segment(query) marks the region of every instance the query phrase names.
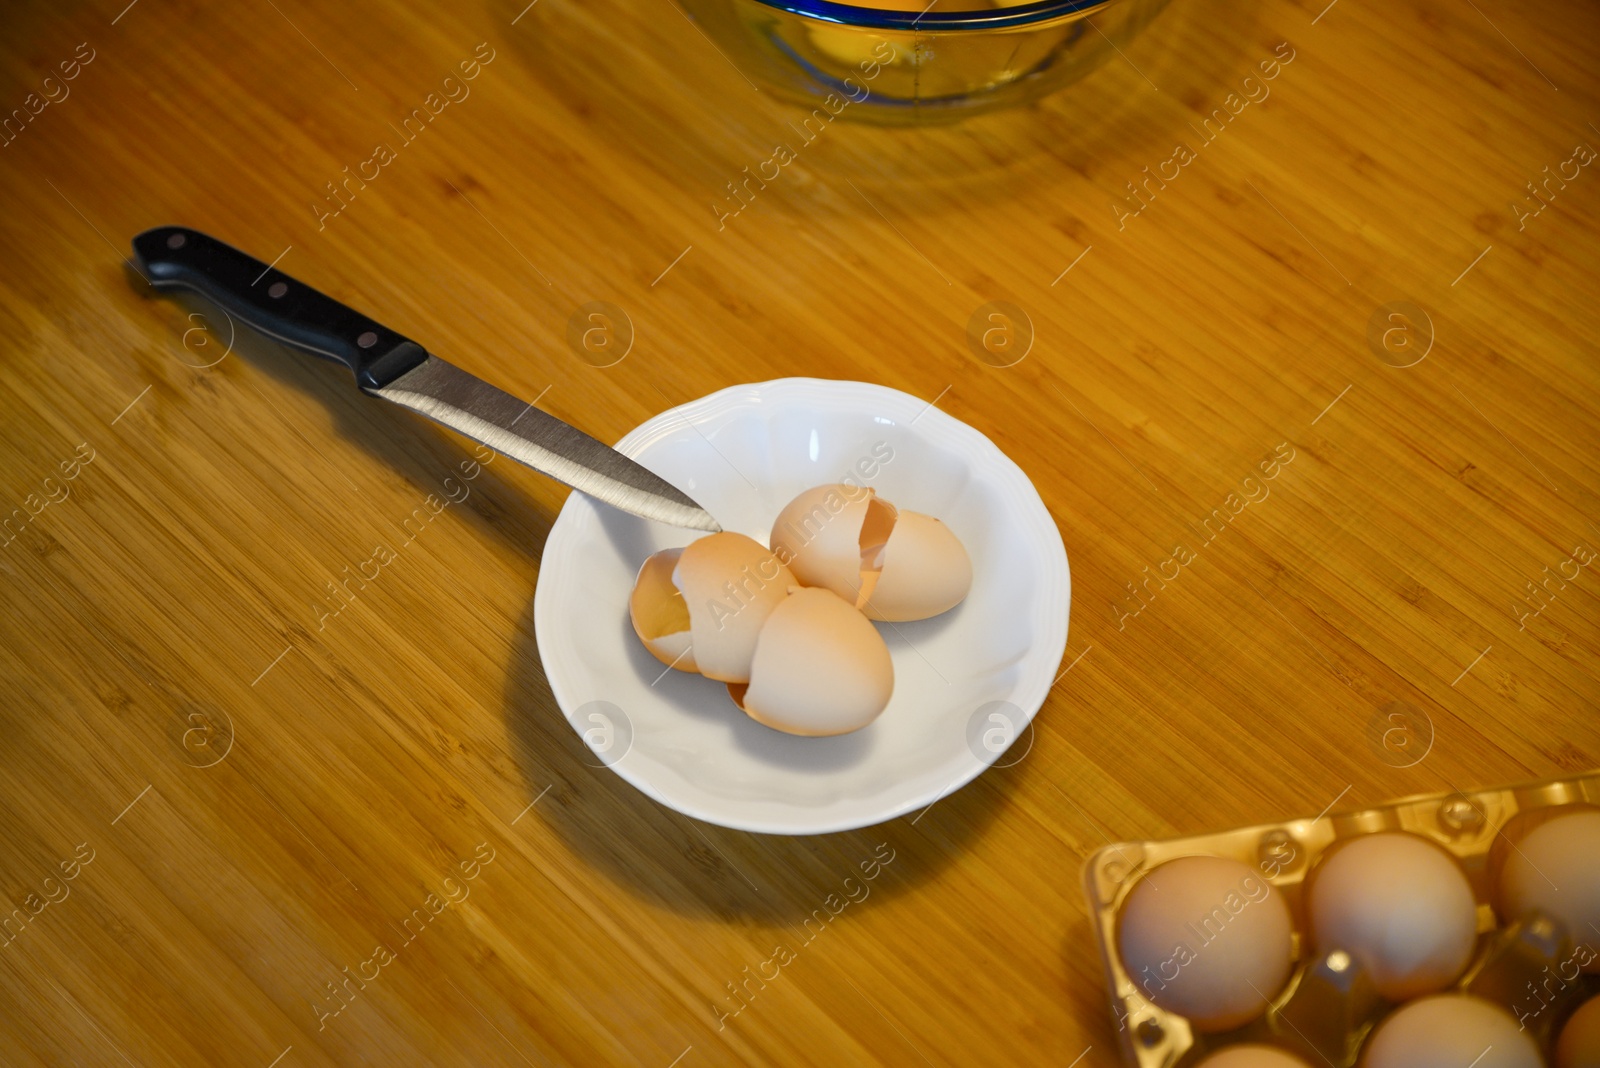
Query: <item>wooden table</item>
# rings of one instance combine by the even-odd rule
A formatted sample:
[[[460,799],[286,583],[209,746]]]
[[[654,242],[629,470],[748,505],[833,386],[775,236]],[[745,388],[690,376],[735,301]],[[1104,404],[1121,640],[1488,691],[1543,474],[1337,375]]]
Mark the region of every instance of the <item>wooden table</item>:
[[[7,10],[0,105],[64,89],[0,150],[0,323],[9,339],[0,378],[4,604],[3,892],[16,909],[0,959],[0,1060],[9,1065],[642,1064],[1115,1064],[1115,1040],[1078,880],[1081,859],[1103,844],[1375,804],[1398,795],[1551,776],[1600,764],[1600,576],[1572,557],[1600,547],[1599,178],[1573,149],[1600,145],[1600,8],[1580,2],[1179,0],[1120,60],[1042,106],[945,129],[889,130],[840,121],[722,230],[711,205],[797,113],[746,83],[665,0],[335,6],[110,1],[61,15],[54,4]],[[822,838],[766,838],[694,823],[587,765],[543,678],[530,620],[541,545],[566,490],[506,460],[492,463],[370,584],[348,579],[473,452],[465,441],[357,394],[342,374],[241,334],[229,343],[205,306],[149,299],[120,263],[134,232],[175,221],[219,234],[608,440],[664,408],[734,383],[794,375],[870,379],[926,398],[993,437],[1032,477],[1064,533],[1076,582],[1066,673],[1039,714],[1032,752],[910,819]],[[337,202],[325,186],[357,172],[474,49],[487,58],[462,98]],[[568,316],[590,300],[624,308],[638,337],[622,363],[597,370],[565,344]],[[997,369],[968,351],[968,319],[996,299],[1021,306],[1037,334],[1023,362]],[[1294,58],[1209,141],[1198,128],[1280,44]],[[1372,730],[1393,701],[1432,750],[1404,768]],[[807,943],[802,923],[877,853],[879,876]],[[1129,191],[1181,144],[1195,156],[1165,185]],[[73,80],[41,81],[79,56]]]

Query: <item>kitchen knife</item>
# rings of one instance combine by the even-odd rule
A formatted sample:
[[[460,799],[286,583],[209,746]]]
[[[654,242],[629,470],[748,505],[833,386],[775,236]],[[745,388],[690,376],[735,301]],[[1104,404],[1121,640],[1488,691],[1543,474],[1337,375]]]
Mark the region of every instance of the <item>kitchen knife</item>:
[[[151,285],[161,289],[190,289],[201,294],[258,331],[300,351],[347,365],[363,391],[412,409],[595,498],[636,515],[677,526],[710,531],[722,530],[713,517],[684,493],[634,461],[566,423],[432,355],[416,343],[226,243],[192,229],[168,226],[147,230],[133,240],[134,258]]]

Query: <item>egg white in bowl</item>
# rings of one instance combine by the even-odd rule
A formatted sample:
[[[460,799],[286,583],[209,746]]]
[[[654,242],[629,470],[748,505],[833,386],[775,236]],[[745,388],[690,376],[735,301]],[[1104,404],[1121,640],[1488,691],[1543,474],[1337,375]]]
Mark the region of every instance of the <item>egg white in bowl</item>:
[[[894,692],[883,713],[862,730],[831,737],[800,737],[762,726],[733,707],[722,684],[664,668],[638,641],[628,617],[629,597],[642,562],[654,552],[693,541],[697,533],[633,517],[573,492],[551,529],[542,558],[534,605],[536,639],[549,684],[564,714],[602,763],[662,804],[706,822],[762,833],[817,834],[866,826],[918,811],[957,789],[998,760],[1015,737],[1018,749],[1030,744],[1029,725],[1057,676],[1066,644],[1070,590],[1068,561],[1058,529],[1026,475],[982,434],[921,399],[876,384],[810,379],[785,379],[733,387],[658,415],[625,436],[616,447],[690,494],[729,529],[765,542],[778,511],[805,488],[835,481],[869,486],[901,507],[941,518],[961,540],[972,560],[972,587],[965,601],[949,612],[920,622],[876,623],[891,651]]]

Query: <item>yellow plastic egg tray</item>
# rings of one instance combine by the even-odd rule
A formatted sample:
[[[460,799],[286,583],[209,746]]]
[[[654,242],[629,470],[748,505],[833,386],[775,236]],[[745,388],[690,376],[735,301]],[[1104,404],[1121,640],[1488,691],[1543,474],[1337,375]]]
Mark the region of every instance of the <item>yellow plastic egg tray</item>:
[[[1108,844],[1084,863],[1084,884],[1111,994],[1111,1008],[1124,1063],[1131,1068],[1186,1068],[1221,1050],[1243,1043],[1272,1043],[1317,1065],[1354,1068],[1363,1038],[1393,1005],[1363,986],[1344,953],[1313,960],[1305,931],[1302,884],[1322,853],[1337,841],[1381,831],[1411,831],[1437,842],[1461,861],[1478,902],[1479,941],[1473,960],[1455,987],[1491,998],[1517,1014],[1525,980],[1564,952],[1556,940],[1572,937],[1537,917],[1503,928],[1491,904],[1489,854],[1500,829],[1520,813],[1545,807],[1587,802],[1600,806],[1600,771],[1516,786],[1412,796],[1374,807],[1184,838]],[[1252,866],[1285,897],[1295,923],[1293,971],[1288,982],[1258,1020],[1223,1034],[1198,1034],[1184,1017],[1163,1010],[1146,998],[1121,963],[1117,950],[1117,917],[1128,894],[1142,874],[1170,860],[1194,854],[1230,858]],[[1585,974],[1565,987],[1562,1001],[1532,1020],[1538,1039],[1547,1050],[1553,1023],[1575,1004],[1600,992],[1600,977]]]

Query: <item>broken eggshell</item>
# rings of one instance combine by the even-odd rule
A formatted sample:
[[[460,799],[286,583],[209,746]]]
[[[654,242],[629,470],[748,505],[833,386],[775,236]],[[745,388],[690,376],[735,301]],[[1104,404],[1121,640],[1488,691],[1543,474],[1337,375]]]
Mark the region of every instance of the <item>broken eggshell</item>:
[[[727,683],[747,683],[761,627],[797,580],[769,549],[745,535],[723,532],[704,537],[683,548],[663,550],[649,557],[641,567],[629,602],[631,624],[646,648],[664,664]]]
[[[692,647],[688,606],[673,580],[673,574],[683,550],[674,548],[660,551],[647,558],[641,567],[629,600],[630,620],[637,635],[648,650],[662,663],[686,672],[698,672]]]
[[[806,490],[793,499],[777,516],[770,539],[772,550],[804,585],[828,589],[858,608],[870,619],[893,622],[918,620],[937,615],[959,604],[971,588],[971,561],[959,540],[940,520],[914,512],[901,512],[869,488],[831,483]]]
[[[757,722],[786,733],[813,736],[835,735],[857,730],[871,723],[886,707],[893,689],[893,667],[888,648],[875,628],[849,603],[826,589],[796,587],[768,616],[758,638],[748,683],[731,683],[728,688],[732,701]]]

